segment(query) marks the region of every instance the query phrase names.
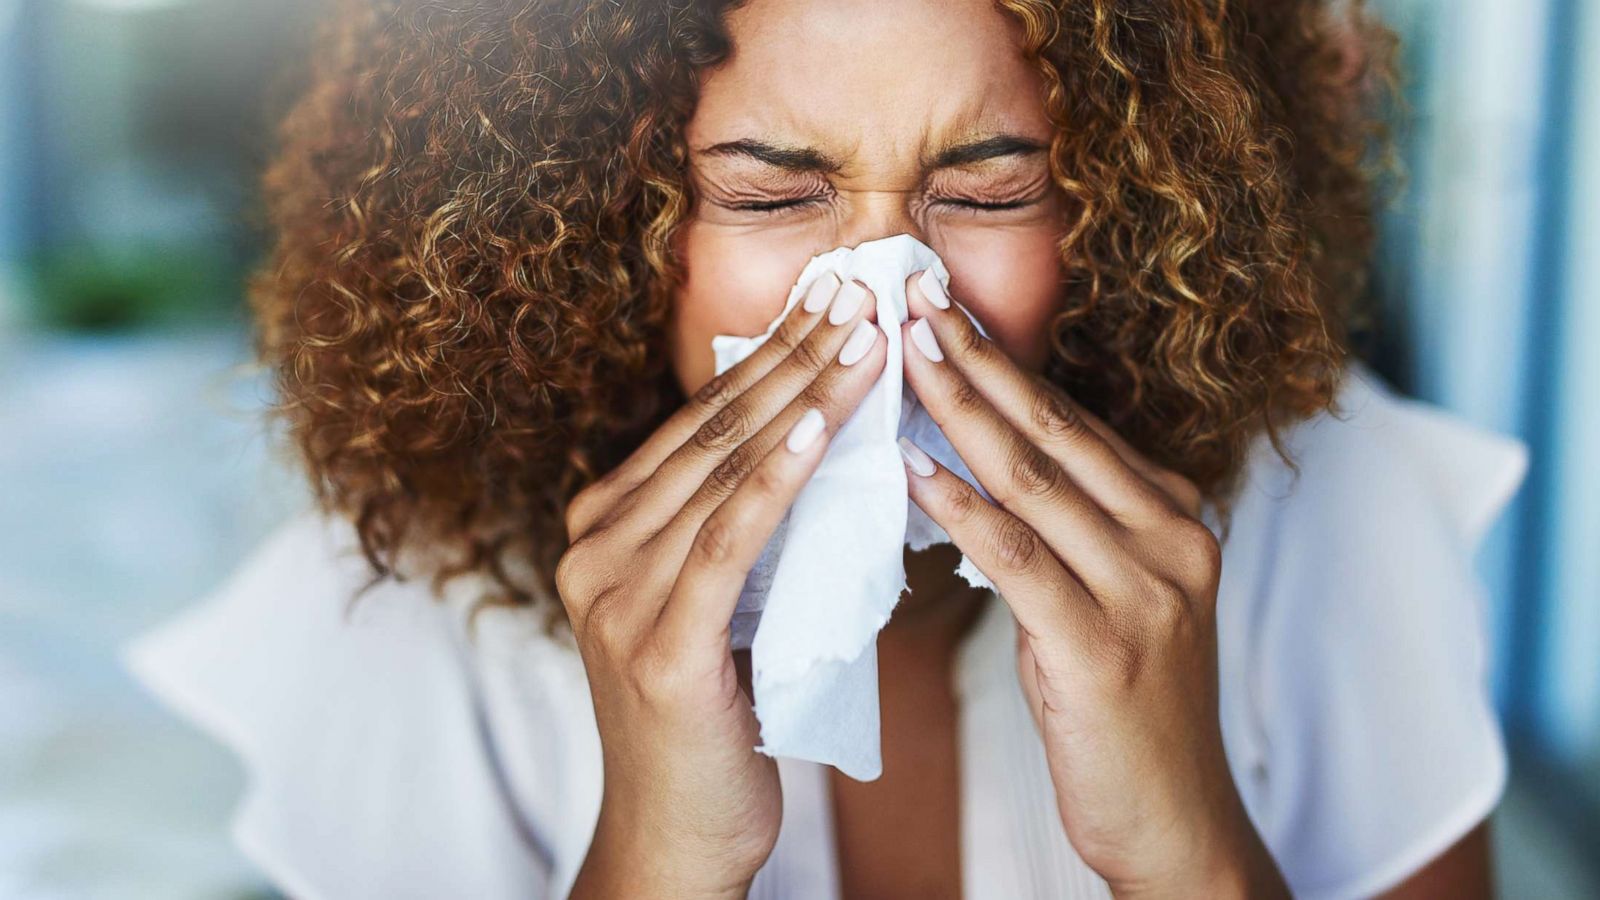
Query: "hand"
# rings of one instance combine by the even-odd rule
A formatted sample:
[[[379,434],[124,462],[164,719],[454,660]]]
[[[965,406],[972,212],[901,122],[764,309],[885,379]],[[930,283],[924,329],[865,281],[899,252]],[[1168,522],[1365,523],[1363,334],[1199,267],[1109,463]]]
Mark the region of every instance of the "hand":
[[[760,732],[730,652],[730,623],[744,580],[796,495],[820,462],[830,437],[858,405],[883,370],[887,355],[870,291],[829,278],[813,296],[834,301],[827,319],[816,302],[797,303],[771,338],[746,359],[706,385],[616,469],[572,499],[566,516],[570,545],[557,567],[557,584],[587,671],[603,750],[604,791],[596,833],[574,888],[574,896],[741,897],[775,844],[781,818],[781,799],[775,761],[754,751]]]
[[[914,275],[907,283],[911,318],[903,326],[907,382],[995,503],[915,448],[906,452],[911,496],[993,582],[1018,621],[1018,673],[1043,740],[1062,821],[1075,848],[1120,896],[1288,896],[1283,881],[1244,810],[1226,762],[1219,719],[1215,607],[1221,564],[1219,541],[1200,520],[1202,496],[1190,481],[1151,462],[1052,384],[1021,370],[940,293],[944,307],[931,302]]]

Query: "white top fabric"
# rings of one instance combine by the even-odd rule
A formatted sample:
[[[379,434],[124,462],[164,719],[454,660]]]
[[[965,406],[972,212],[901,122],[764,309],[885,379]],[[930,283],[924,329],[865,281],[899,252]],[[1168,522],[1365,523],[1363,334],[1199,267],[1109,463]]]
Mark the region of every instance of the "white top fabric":
[[[444,602],[432,599],[425,580],[385,583],[350,601],[369,576],[348,523],[307,513],[276,532],[215,594],[135,642],[126,653],[131,669],[158,696],[240,756],[250,785],[234,816],[233,838],[278,886],[301,900],[462,897],[503,900],[566,896],[586,851],[601,797],[601,755],[582,662],[568,640],[545,637],[528,609],[483,609],[472,640],[464,627],[472,579],[452,582]],[[1262,435],[1253,449],[1224,557],[1218,617],[1222,722],[1227,754],[1245,805],[1298,897],[1366,897],[1399,883],[1490,813],[1505,786],[1506,756],[1488,691],[1484,588],[1474,568],[1475,550],[1526,474],[1527,446],[1393,393],[1358,362],[1339,393],[1348,418],[1321,414],[1294,427],[1286,438],[1302,473],[1297,482]],[[957,659],[962,869],[966,898],[1105,897],[1107,887],[1073,852],[1060,823],[1042,749],[1015,676],[1012,622],[1005,604],[993,596]],[[752,898],[833,898],[839,891],[826,774],[819,765],[780,758],[785,813],[776,850],[758,875]]]

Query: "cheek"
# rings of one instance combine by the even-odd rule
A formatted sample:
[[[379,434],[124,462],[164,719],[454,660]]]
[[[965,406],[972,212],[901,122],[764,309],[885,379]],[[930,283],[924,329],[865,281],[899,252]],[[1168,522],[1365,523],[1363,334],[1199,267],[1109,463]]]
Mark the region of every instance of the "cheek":
[[[815,254],[814,240],[787,238],[764,232],[738,232],[691,222],[680,229],[677,253],[686,263],[687,277],[676,293],[670,336],[672,365],[685,394],[691,394],[712,378],[716,366],[710,341],[715,334],[753,335],[760,333],[781,310],[789,290],[805,261]]]
[[[1061,265],[1056,243],[1059,236],[1055,233],[973,228],[948,232],[939,251],[951,273],[952,289],[958,299],[980,320],[990,335],[1021,367],[1035,372],[1043,370],[1050,348],[1047,327],[1062,302]]]

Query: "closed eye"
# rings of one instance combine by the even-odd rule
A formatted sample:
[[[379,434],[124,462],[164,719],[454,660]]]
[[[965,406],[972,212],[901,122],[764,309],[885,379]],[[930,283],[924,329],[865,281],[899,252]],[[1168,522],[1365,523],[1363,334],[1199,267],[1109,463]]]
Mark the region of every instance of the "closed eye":
[[[826,198],[805,198],[777,201],[755,201],[728,205],[730,209],[760,213],[775,213],[796,209],[823,202]],[[966,209],[985,211],[1001,211],[1025,207],[1037,202],[1037,199],[1027,199],[999,202],[989,202],[959,199],[946,199],[937,202],[950,206]]]
[[[728,205],[730,209],[763,213],[773,213],[802,207],[816,203],[823,202],[825,198],[801,198],[781,201],[755,201]]]
[[[939,201],[950,205],[965,208],[984,210],[1006,210],[1019,208],[1027,206],[1038,201],[1026,199],[1002,202],[987,202],[964,200],[951,200]]]

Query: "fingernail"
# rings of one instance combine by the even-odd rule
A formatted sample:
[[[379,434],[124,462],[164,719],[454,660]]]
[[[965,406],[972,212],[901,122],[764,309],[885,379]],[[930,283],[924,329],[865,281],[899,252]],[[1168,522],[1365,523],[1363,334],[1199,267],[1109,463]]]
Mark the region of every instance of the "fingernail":
[[[844,283],[835,295],[828,317],[830,324],[839,325],[853,317],[859,309],[866,295],[866,288],[858,282],[851,280]]]
[[[935,464],[929,455],[914,443],[907,436],[900,436],[896,442],[905,461],[912,471],[919,476],[925,477],[933,474],[935,470]]]
[[[950,301],[948,294],[932,269],[926,269],[918,279],[918,286],[928,300],[936,307],[942,309],[949,309]]]
[[[824,429],[825,422],[823,414],[817,408],[809,408],[792,427],[786,438],[786,447],[790,452],[799,453],[811,446]]]
[[[827,272],[813,281],[805,296],[803,304],[804,311],[811,313],[819,312],[826,307],[841,284],[838,276],[831,272]]]
[[[942,361],[944,357],[935,337],[927,320],[919,317],[913,325],[910,331],[913,342],[921,353],[930,360],[936,362]]]
[[[879,328],[872,323],[864,319],[859,322],[842,348],[838,360],[843,366],[850,366],[862,359],[873,345]]]

